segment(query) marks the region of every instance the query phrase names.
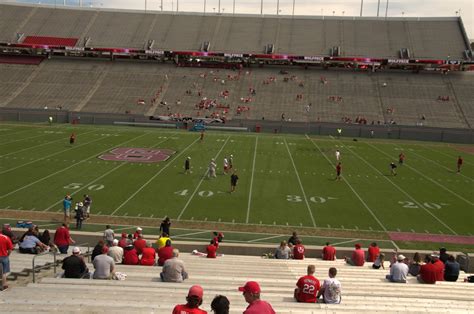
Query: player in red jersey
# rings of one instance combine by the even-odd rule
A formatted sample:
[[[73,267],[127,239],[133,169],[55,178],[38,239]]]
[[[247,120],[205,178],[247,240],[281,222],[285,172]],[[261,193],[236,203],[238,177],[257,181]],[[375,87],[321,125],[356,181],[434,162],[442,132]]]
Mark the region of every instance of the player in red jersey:
[[[402,151],[399,155],[399,164],[402,165],[403,165],[405,158],[405,156],[403,152]]]
[[[203,310],[199,309],[199,307],[202,303],[203,293],[203,288],[198,285],[193,285],[189,290],[188,295],[186,298],[187,302],[186,304],[176,305],[173,310],[172,314],[207,314],[207,312]]]
[[[317,295],[320,288],[320,283],[318,279],[313,276],[315,271],[315,265],[308,265],[307,270],[307,275],[300,278],[297,283],[296,282],[297,287],[294,291],[294,297],[298,302],[313,303],[317,303]]]
[[[69,141],[72,146],[75,142],[76,138],[76,137],[75,133],[72,133],[70,136],[70,137]]]
[[[296,240],[296,244],[293,248],[293,258],[295,259],[304,260],[305,248],[302,244],[301,240],[297,239],[299,240]]]
[[[457,173],[460,173],[461,167],[463,163],[463,158],[460,156],[458,156],[457,165]]]
[[[202,142],[204,139],[204,133],[203,129],[200,133],[200,141]]]
[[[336,180],[340,180],[341,178],[341,176],[342,166],[340,161],[336,166]]]

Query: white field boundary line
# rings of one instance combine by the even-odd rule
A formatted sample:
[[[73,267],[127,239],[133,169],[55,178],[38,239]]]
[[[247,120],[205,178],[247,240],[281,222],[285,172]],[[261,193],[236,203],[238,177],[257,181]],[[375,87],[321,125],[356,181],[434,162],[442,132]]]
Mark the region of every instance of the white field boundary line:
[[[474,203],[471,202],[455,192],[449,189],[445,186],[444,185],[437,182],[431,178],[423,174],[423,173],[412,167],[407,164],[406,167],[417,173],[431,182],[437,185],[443,189],[449,192],[460,199],[472,206]],[[392,156],[369,143],[366,144],[374,148],[381,153],[390,158],[392,158]]]
[[[118,169],[127,164],[130,164],[130,162],[123,162],[117,166],[113,168],[107,172],[96,178],[70,194],[72,196],[78,193],[94,183],[108,175]],[[60,200],[50,205],[52,206],[47,207],[44,211],[48,211],[55,206],[63,202]],[[154,145],[151,147],[155,147],[167,141],[169,139],[165,139]]]
[[[251,204],[252,192],[254,175],[255,169],[256,158],[258,141],[258,136],[256,136],[255,146],[254,153],[252,169],[252,173],[251,177],[249,195],[248,200],[248,204],[246,218],[246,223],[250,222],[249,221],[249,219]]]
[[[212,231],[207,231],[208,230],[204,231],[201,231],[189,233],[182,234],[174,236],[173,237],[173,238],[177,239],[175,238],[186,237],[192,235],[194,235],[206,233],[210,233]]]
[[[311,219],[312,223],[314,227],[317,227],[315,220],[313,216],[311,208],[307,199],[307,197],[303,186],[297,169],[293,158],[288,146],[286,139],[287,138],[283,138],[285,145],[286,148],[293,166],[297,179],[304,197],[305,202]]]
[[[0,133],[0,137],[5,136],[5,137],[13,135],[16,135],[28,132],[29,132],[33,131],[30,129],[26,129],[28,130],[17,131],[19,132],[5,133]],[[13,125],[4,124],[0,124],[0,127],[5,126],[11,126]],[[27,126],[26,124],[25,126]]]
[[[43,181],[55,175],[63,172],[83,163],[91,159],[96,158],[98,154],[99,155],[107,152],[111,150],[127,143],[141,137],[146,135],[150,133],[145,133],[143,134],[135,137],[105,150],[98,153],[94,154],[90,157],[86,159],[84,159],[70,166],[57,171],[47,176],[37,180],[17,189],[1,196],[0,195],[0,199],[5,198],[5,197],[15,193],[35,184]]]
[[[448,153],[441,151],[436,150],[430,146],[427,145],[426,148],[434,152],[448,157],[453,160],[453,164],[455,165],[457,158],[461,153],[460,151],[457,151],[457,154],[454,154],[452,155]],[[470,162],[464,160],[464,164],[470,165]],[[453,147],[449,146],[447,146],[451,148]]]
[[[457,233],[449,226],[419,202],[412,196],[398,185],[384,175],[380,170],[376,168],[370,163],[358,154],[353,150],[347,146],[346,147],[347,149],[355,155],[353,156],[355,156],[366,164],[376,172],[380,174],[380,176],[390,183],[391,184],[404,195],[407,197],[424,210],[437,221],[447,229],[454,234],[457,235]]]
[[[345,177],[343,175],[342,179],[348,186],[363,205],[368,211],[375,220],[382,228],[385,232],[388,232],[387,228],[385,227],[372,210],[355,190]],[[322,151],[316,143],[306,134],[307,139],[311,141],[311,142],[320,152],[331,165],[334,169],[335,167],[331,161]]]
[[[177,218],[178,222],[182,216],[187,208],[191,202],[194,196],[204,180],[208,171],[208,168],[206,168],[206,170],[198,184],[190,197],[181,211]],[[228,136],[226,140],[214,158],[216,160],[226,145],[228,141],[230,138],[230,136]]]
[[[100,138],[72,147],[72,146],[60,151],[46,156],[18,166],[4,171],[0,172],[0,174],[2,174],[13,171],[20,168],[42,160],[48,159],[49,158],[67,151],[70,151],[77,148],[96,142],[102,140],[106,139],[108,137],[100,137]]]
[[[334,246],[347,243],[359,241],[362,239],[350,239],[346,241],[337,242],[333,243],[330,244],[333,246]]]
[[[66,144],[66,141],[64,137],[63,138],[45,143],[32,146],[30,146],[26,148],[3,155],[0,155],[0,159],[1,157],[5,157],[14,154],[20,153],[24,151],[36,148],[42,146],[57,142],[62,141],[64,141]],[[88,131],[90,132],[81,133],[81,135],[88,134],[93,132],[95,131]]]
[[[38,135],[25,138],[14,140],[8,142],[4,142],[0,143],[0,145],[7,145],[12,143],[24,141],[29,140],[40,137],[45,136],[45,137],[49,134],[42,134]],[[64,138],[63,139],[64,141]]]
[[[436,161],[425,157],[425,156],[422,155],[412,151],[410,151],[410,154],[413,154],[426,160],[440,167],[453,172],[454,174],[456,171],[457,170],[453,167],[454,168],[449,168],[444,165],[443,165]],[[474,179],[471,178],[461,173],[459,173],[462,177],[466,178],[466,179],[474,182]],[[400,146],[399,147],[402,151],[406,151],[407,150]]]
[[[178,154],[168,163],[162,168],[146,182],[140,187],[128,198],[117,207],[110,215],[111,216],[112,216],[126,204],[140,192],[152,181],[166,169],[173,163],[193,145],[200,139],[198,138],[192,142],[183,150]]]

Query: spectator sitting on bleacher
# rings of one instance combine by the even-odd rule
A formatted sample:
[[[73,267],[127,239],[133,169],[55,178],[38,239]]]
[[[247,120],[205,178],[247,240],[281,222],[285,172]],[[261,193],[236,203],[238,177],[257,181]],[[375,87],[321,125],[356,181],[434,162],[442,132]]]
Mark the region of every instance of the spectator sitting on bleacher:
[[[299,238],[296,242],[296,244],[293,248],[293,257],[294,259],[303,260],[305,256],[305,248],[302,244],[300,239]]]
[[[445,263],[444,280],[446,281],[450,281],[454,282],[458,279],[460,271],[460,264],[456,261],[454,256],[453,255],[449,255],[447,262]]]
[[[33,254],[37,254],[49,249],[49,247],[41,242],[36,236],[35,237],[33,230],[25,235],[19,245],[19,249],[20,253]]]
[[[384,253],[380,253],[376,258],[372,265],[372,268],[375,269],[379,269],[381,268],[385,270],[384,264],[385,260],[385,255]]]
[[[288,259],[290,258],[291,250],[288,246],[286,241],[281,241],[280,245],[276,250],[274,255],[276,259]]]
[[[116,239],[114,239],[112,245],[113,246],[109,248],[108,255],[113,259],[116,264],[121,264],[123,260],[124,252],[123,248],[119,246],[118,247],[119,241]]]
[[[369,247],[368,250],[368,256],[367,261],[370,262],[374,262],[377,257],[380,253],[380,249],[374,241]]]
[[[159,249],[165,246],[167,241],[167,240],[171,240],[166,232],[163,232],[158,240],[156,242],[158,250]]]
[[[363,266],[365,261],[365,253],[361,247],[361,245],[359,244],[355,244],[355,249],[352,254],[351,258],[347,257],[345,257],[346,263],[353,266]]]
[[[215,244],[215,239],[211,240],[209,245],[206,248],[207,254],[207,258],[216,258],[216,256],[217,248]]]
[[[129,240],[128,242],[128,237],[127,233],[122,233],[121,235],[121,239],[119,240],[118,245],[119,247],[124,248],[130,244],[132,243]]]
[[[168,240],[165,245],[165,246],[159,249],[158,250],[158,264],[159,266],[163,266],[165,261],[172,258],[173,256],[173,248],[171,245],[171,240]]]
[[[329,278],[324,280],[323,284],[318,294],[317,298],[323,297],[323,302],[329,304],[337,304],[341,303],[341,283],[335,278],[337,274],[337,270],[335,267],[331,267],[328,272]]]
[[[134,240],[138,238],[141,233],[142,235],[142,229],[141,227],[137,227],[135,233],[133,234],[133,238]]]
[[[227,297],[226,297],[222,295],[218,295],[212,300],[211,305],[211,310],[216,314],[229,314],[230,303]]]
[[[154,248],[153,249],[152,244],[151,242],[147,242],[146,245],[146,247],[142,249],[142,252],[140,261],[140,265],[149,266],[154,266],[156,262],[156,252]]]
[[[408,266],[409,266],[409,274],[413,275],[411,276],[416,276],[419,274],[422,263],[420,255],[418,252],[416,252],[413,257]]]
[[[54,243],[58,248],[59,252],[62,254],[67,254],[68,249],[70,244],[72,244],[76,242],[71,238],[68,227],[64,222],[60,227],[57,228],[54,237]]]
[[[444,281],[444,264],[439,260],[439,256],[436,254],[432,254],[431,256],[427,255],[425,258],[425,264],[421,266],[419,274],[417,278],[420,283],[434,284],[438,281]]]
[[[436,252],[435,252],[431,255],[431,259],[434,266],[436,281],[444,281],[444,276],[445,266],[443,262],[439,259],[439,254]]]
[[[189,290],[188,295],[186,298],[187,304],[176,305],[173,310],[172,314],[207,314],[207,312],[198,308],[202,304],[203,294],[203,288],[198,285],[193,285]]]
[[[48,229],[45,229],[41,235],[38,238],[41,242],[51,248],[51,250],[56,250],[56,248],[54,244],[51,240],[51,238],[50,233]]]
[[[179,254],[179,249],[173,249],[173,258],[169,259],[165,261],[162,270],[160,274],[162,281],[167,282],[182,282],[188,278],[188,274],[185,269],[184,262],[178,258]]]
[[[137,239],[135,240],[134,244],[133,244],[139,255],[142,254],[142,249],[146,247],[147,243],[145,239],[143,239],[143,235],[141,234],[139,234]]]
[[[239,287],[238,290],[242,292],[246,302],[250,304],[242,314],[275,314],[275,312],[271,305],[267,302],[260,299],[260,295],[261,291],[260,287],[258,283],[254,281],[248,281],[243,287]]]
[[[102,249],[105,245],[104,241],[100,239],[94,248],[91,255],[91,260],[92,262],[95,258],[97,256],[101,254],[102,254]]]
[[[446,248],[442,247],[441,249],[440,247],[439,255],[439,259],[445,264],[447,261],[450,255],[447,252]]]
[[[293,235],[288,239],[287,243],[288,242],[289,247],[291,247],[295,245],[296,245],[297,241],[298,239],[299,241],[299,238],[296,232],[295,231],[291,234]]]
[[[138,265],[140,261],[139,260],[139,255],[137,251],[133,245],[131,244],[124,248],[124,253],[123,264],[126,265]]]
[[[89,278],[89,271],[85,263],[84,259],[81,255],[81,251],[79,247],[74,247],[72,251],[72,255],[65,258],[62,262],[62,268],[64,271],[64,278]]]
[[[405,264],[405,256],[404,256],[400,254],[397,258],[397,263],[393,264],[390,269],[390,274],[386,275],[386,279],[392,282],[399,283],[406,283],[406,278],[408,274],[409,269],[407,264]]]
[[[336,249],[332,246],[331,246],[329,242],[326,242],[326,246],[323,248],[322,253],[322,259],[325,260],[336,260]]]
[[[108,254],[108,247],[104,245],[102,249],[102,253],[94,258],[93,263],[95,270],[93,275],[93,279],[112,279],[115,269],[115,264],[113,260],[110,256],[106,255]]]
[[[317,296],[320,289],[320,283],[318,279],[314,277],[315,269],[315,265],[308,265],[307,270],[307,275],[300,277],[296,284],[297,288],[294,291],[294,297],[298,302],[311,303],[317,303]]]
[[[0,234],[0,264],[2,268],[2,276],[1,281],[2,285],[0,289],[0,291],[3,290],[8,289],[7,280],[7,276],[10,271],[10,262],[9,257],[13,249],[14,249],[13,244],[9,237],[1,233]]]

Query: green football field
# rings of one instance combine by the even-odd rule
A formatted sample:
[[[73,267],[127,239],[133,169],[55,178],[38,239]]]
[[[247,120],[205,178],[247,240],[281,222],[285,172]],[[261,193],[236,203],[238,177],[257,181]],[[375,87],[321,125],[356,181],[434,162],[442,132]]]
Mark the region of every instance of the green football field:
[[[176,130],[104,126],[42,125],[2,123],[0,127],[0,208],[55,212],[62,211],[62,199],[67,192],[77,201],[82,200],[82,194],[89,194],[93,200],[92,213],[102,215],[161,218],[167,215],[174,220],[218,222],[248,225],[267,225],[327,228],[337,230],[395,231],[451,235],[474,235],[474,158],[472,146],[423,142],[385,141],[378,139],[360,139],[356,141],[346,138],[245,133],[206,132],[204,140],[200,142],[198,133]],[[232,154],[239,179],[236,192],[230,193],[230,174],[223,175],[223,158]],[[402,150],[406,156],[405,164],[397,167],[397,176],[391,176],[389,165],[392,161],[398,164],[398,155]],[[342,177],[340,181],[335,180],[336,149],[341,151]],[[217,178],[208,178],[206,174],[210,158],[215,158],[217,165]],[[159,149],[170,154],[166,161],[153,162]],[[191,173],[184,175],[184,160],[191,156]],[[456,173],[456,160],[460,154],[464,160],[461,173]],[[69,136],[73,131],[77,136],[75,144],[69,145]]]

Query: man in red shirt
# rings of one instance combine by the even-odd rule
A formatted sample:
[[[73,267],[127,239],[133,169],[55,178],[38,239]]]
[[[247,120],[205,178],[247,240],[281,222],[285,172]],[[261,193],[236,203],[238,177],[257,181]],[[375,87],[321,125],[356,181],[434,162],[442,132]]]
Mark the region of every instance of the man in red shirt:
[[[254,281],[249,281],[242,287],[238,287],[239,291],[243,292],[243,297],[244,295],[245,301],[250,304],[242,314],[275,314],[275,312],[271,305],[267,302],[260,299],[260,295],[261,291],[260,287],[258,283]]]
[[[303,260],[304,258],[305,251],[305,247],[301,244],[301,240],[298,239],[296,240],[296,244],[293,248],[293,257],[294,259]]]
[[[138,235],[142,235],[142,229],[141,227],[137,227],[136,230],[136,231],[133,236],[133,239],[136,239],[140,236]]]
[[[152,246],[151,242],[147,243],[146,242],[146,247],[142,249],[142,255],[140,261],[140,265],[148,266],[152,266],[155,265],[156,256],[156,252],[154,248]]]
[[[9,256],[13,249],[13,245],[9,237],[6,236],[1,233],[0,234],[0,264],[2,265],[3,269],[2,282],[2,286],[0,290],[4,290],[8,288],[7,281],[7,275],[10,271],[10,269]]]
[[[380,249],[375,242],[373,242],[368,249],[368,257],[367,261],[370,262],[374,262],[379,254],[380,254]]]
[[[439,258],[439,256],[437,252],[431,255],[431,259],[432,261],[434,272],[436,281],[444,281],[444,275],[445,265]]]
[[[341,179],[341,175],[342,167],[341,162],[339,162],[336,167],[336,180],[340,180]]]
[[[173,310],[172,314],[207,314],[207,312],[203,310],[199,309],[199,307],[202,303],[203,293],[203,288],[198,285],[193,285],[189,290],[188,295],[186,298],[187,304],[176,305]]]
[[[137,252],[139,255],[142,254],[143,247],[144,248],[145,248],[147,243],[145,239],[143,239],[143,235],[140,233],[137,240],[135,240],[134,245],[134,246],[137,251]]]
[[[355,244],[355,249],[352,254],[351,258],[346,257],[345,259],[348,264],[354,266],[363,266],[365,262],[365,253],[362,249],[360,244]]]
[[[336,258],[336,249],[332,246],[331,246],[329,242],[327,242],[325,247],[323,248],[322,255],[323,260],[335,260]]]
[[[207,254],[207,258],[216,258],[216,254],[217,248],[215,245],[214,240],[211,240],[210,243],[211,244],[206,247]]]
[[[118,246],[122,248],[124,248],[128,246],[129,244],[127,237],[127,233],[122,233],[121,235],[121,239],[119,241]]]
[[[317,295],[320,288],[320,283],[318,279],[313,276],[315,271],[315,265],[308,265],[307,270],[307,275],[300,278],[296,284],[297,288],[294,291],[294,297],[298,302],[313,303],[317,303]]]
[[[425,259],[425,264],[420,266],[419,276],[418,274],[417,278],[420,283],[432,284],[435,284],[436,282],[435,266],[431,263],[431,259],[429,255],[427,255]]]
[[[173,256],[173,248],[171,245],[171,240],[167,240],[165,246],[159,249],[157,253],[158,253],[159,260],[158,258],[158,264],[159,266],[163,266],[165,261],[172,258]]]
[[[70,244],[76,243],[75,242],[70,236],[69,230],[66,224],[63,223],[62,226],[58,227],[56,230],[54,237],[54,243],[58,248],[61,254],[67,254],[68,249]]]

